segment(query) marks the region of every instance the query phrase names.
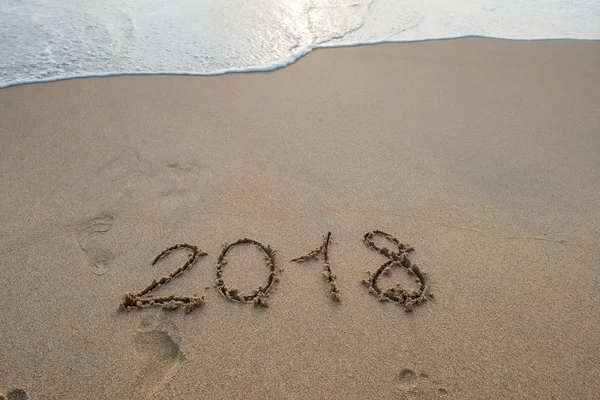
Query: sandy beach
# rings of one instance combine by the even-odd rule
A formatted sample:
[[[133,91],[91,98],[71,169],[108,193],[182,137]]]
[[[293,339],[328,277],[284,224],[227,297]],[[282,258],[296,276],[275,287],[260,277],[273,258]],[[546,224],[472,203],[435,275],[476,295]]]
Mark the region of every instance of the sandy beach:
[[[600,48],[600,41],[515,41],[469,38],[317,50],[288,67],[271,72],[204,77],[178,76],[129,76],[77,79],[0,89],[0,392],[9,399],[199,399],[203,398],[334,399],[595,399],[600,391]],[[204,299],[192,311],[163,309],[155,299],[171,295]],[[424,300],[409,311],[392,299],[396,285]],[[374,229],[387,233],[414,251],[375,234],[372,242],[393,252],[385,255],[366,245],[363,236]],[[153,282],[185,265],[188,269],[144,296],[135,296]],[[399,259],[418,265],[427,282],[427,293],[418,294],[422,283]],[[118,309],[126,293],[134,293],[131,310]],[[182,243],[191,245],[171,252],[152,264],[161,251]],[[222,248],[245,237],[265,246],[248,243]],[[319,248],[310,261],[290,261]],[[391,269],[373,277],[379,266],[391,260]],[[333,278],[341,301],[331,298]],[[326,250],[321,246],[328,231],[332,234]],[[375,278],[382,293],[367,287]]]

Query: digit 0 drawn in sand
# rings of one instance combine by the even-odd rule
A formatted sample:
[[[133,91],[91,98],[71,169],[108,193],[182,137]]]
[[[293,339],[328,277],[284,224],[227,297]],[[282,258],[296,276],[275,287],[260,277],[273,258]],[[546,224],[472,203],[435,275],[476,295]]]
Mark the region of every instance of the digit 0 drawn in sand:
[[[174,310],[180,307],[184,308],[186,312],[190,312],[204,304],[204,296],[180,296],[176,295],[164,296],[153,298],[149,293],[163,285],[169,283],[172,279],[181,274],[194,264],[198,257],[208,254],[202,251],[195,246],[184,243],[182,244],[177,244],[161,252],[154,260],[152,264],[153,266],[161,259],[168,254],[179,249],[186,249],[192,252],[183,266],[173,272],[157,280],[153,280],[147,287],[138,293],[126,293],[122,302],[118,308],[128,311],[134,308],[145,308],[154,306],[161,307],[166,310]]]
[[[393,236],[379,230],[376,230],[365,233],[364,238],[365,244],[389,259],[380,265],[374,273],[369,272],[369,279],[361,282],[369,288],[369,292],[377,297],[382,301],[392,301],[403,306],[407,312],[412,311],[413,307],[422,303],[433,297],[433,293],[430,292],[426,274],[420,270],[418,266],[410,261],[408,254],[415,249],[406,244],[401,243]],[[389,275],[394,267],[404,268],[406,272],[415,277],[415,281],[419,284],[419,290],[410,290],[404,289],[398,285],[394,288],[390,288],[383,290],[379,287],[378,280],[382,274]],[[391,251],[385,247],[380,247],[375,244],[372,239],[377,235],[383,237],[394,243],[398,248],[398,252]]]
[[[323,276],[327,282],[330,290],[330,297],[335,301],[340,301],[340,291],[337,285],[336,280],[337,276],[333,274],[331,266],[329,262],[328,249],[332,234],[329,231],[324,237],[321,245],[307,254],[303,256],[296,258],[290,261],[297,262],[303,262],[314,258],[318,258],[319,254],[323,254],[324,266]]]
[[[85,226],[79,230],[78,243],[80,247],[87,255],[93,267],[92,272],[98,275],[104,275],[108,270],[108,264],[114,260],[115,256],[113,252],[107,248],[105,235],[111,230],[114,222],[114,216],[110,214],[106,214],[89,220]]]
[[[267,298],[269,293],[273,288],[278,279],[275,272],[276,271],[275,252],[270,246],[266,246],[259,242],[248,238],[242,238],[230,244],[225,245],[218,259],[216,277],[216,286],[227,299],[238,302],[252,302],[257,306],[268,307]],[[267,280],[266,286],[261,286],[256,289],[250,294],[243,294],[237,288],[229,289],[225,284],[222,276],[224,267],[228,264],[226,257],[229,250],[235,246],[246,244],[255,246],[264,253],[266,265],[270,270]]]

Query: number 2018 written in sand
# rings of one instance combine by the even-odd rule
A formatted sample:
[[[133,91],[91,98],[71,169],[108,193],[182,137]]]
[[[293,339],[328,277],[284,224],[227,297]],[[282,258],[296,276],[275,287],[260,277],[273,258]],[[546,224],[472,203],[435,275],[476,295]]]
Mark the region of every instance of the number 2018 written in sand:
[[[236,302],[250,302],[257,306],[268,307],[267,297],[279,281],[277,273],[283,271],[277,268],[274,249],[252,239],[244,238],[225,245],[217,261],[215,286],[226,299]],[[393,236],[377,229],[364,234],[364,240],[367,246],[388,258],[373,272],[369,272],[369,278],[361,281],[375,297],[382,301],[391,301],[403,306],[406,311],[412,311],[412,307],[434,297],[430,291],[426,274],[409,259],[409,253],[415,249],[400,242]],[[192,296],[176,295],[153,297],[151,292],[182,274],[194,264],[198,258],[208,254],[194,246],[186,243],[175,245],[161,252],[153,261],[153,266],[169,253],[180,250],[189,252],[189,257],[183,265],[171,273],[153,281],[144,289],[136,293],[126,293],[119,308],[128,311],[135,308],[160,307],[169,310],[184,308],[188,313],[206,303],[204,296]],[[243,293],[237,289],[228,287],[223,278],[223,270],[227,267],[227,253],[235,246],[256,246],[264,255],[265,262],[270,271],[265,284],[248,293]],[[321,258],[324,265],[323,275],[326,282],[331,299],[335,301],[341,301],[341,293],[329,260],[329,250],[332,233],[328,232],[319,246],[308,253],[290,261],[301,262]],[[383,290],[379,285],[380,275],[390,275],[392,268],[398,267],[414,277],[419,289],[407,290],[398,285]],[[397,247],[397,252],[384,247],[379,247],[372,241],[375,236],[385,238]]]

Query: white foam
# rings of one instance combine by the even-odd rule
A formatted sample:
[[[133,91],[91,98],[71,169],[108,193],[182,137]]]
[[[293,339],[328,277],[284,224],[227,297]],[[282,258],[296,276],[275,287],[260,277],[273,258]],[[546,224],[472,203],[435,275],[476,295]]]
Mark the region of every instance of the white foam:
[[[145,0],[107,0],[100,2],[88,0],[5,0],[0,7],[0,88],[18,84],[81,77],[127,74],[167,74],[212,75],[236,72],[269,71],[289,64],[316,48],[401,41],[411,41],[476,36],[526,40],[545,39],[600,39],[600,1],[592,0],[363,0],[297,0]]]

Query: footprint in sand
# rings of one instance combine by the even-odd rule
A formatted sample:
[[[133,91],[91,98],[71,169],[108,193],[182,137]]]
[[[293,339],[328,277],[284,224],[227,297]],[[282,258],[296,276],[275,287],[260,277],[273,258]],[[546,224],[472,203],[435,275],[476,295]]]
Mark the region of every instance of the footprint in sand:
[[[27,400],[28,398],[27,392],[21,389],[15,389],[11,391],[10,391],[7,396],[0,394],[0,400]]]
[[[131,398],[142,399],[152,398],[157,392],[169,379],[178,365],[184,358],[179,345],[177,341],[169,331],[148,321],[142,323],[138,331],[134,336],[133,341],[135,355],[137,359],[136,366],[136,376],[132,387],[135,392]]]
[[[113,226],[114,222],[114,216],[110,214],[105,214],[87,221],[78,231],[78,243],[80,247],[86,254],[91,264],[93,272],[98,275],[104,275],[108,270],[108,265],[115,259],[115,254],[110,249],[107,243],[106,236]]]
[[[398,373],[397,378],[397,391],[401,399],[441,398],[443,398],[448,394],[448,390],[440,385],[438,381],[430,378],[427,374],[421,373],[417,373],[413,370],[405,368]]]
[[[169,157],[158,160],[145,154],[141,149],[133,149],[132,153],[136,162],[135,171],[143,178],[139,182],[140,187],[146,192],[151,192],[163,198],[168,198],[177,195],[182,195],[189,191],[189,184],[193,181],[200,171],[200,165],[192,160],[179,159],[179,157]]]

